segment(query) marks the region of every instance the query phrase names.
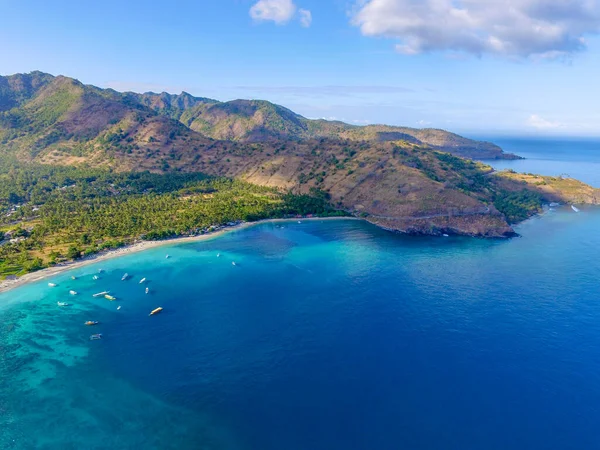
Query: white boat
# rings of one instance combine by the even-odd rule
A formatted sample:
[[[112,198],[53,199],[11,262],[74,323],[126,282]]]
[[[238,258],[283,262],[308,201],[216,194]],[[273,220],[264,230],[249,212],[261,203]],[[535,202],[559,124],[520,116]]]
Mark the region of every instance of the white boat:
[[[578,208],[573,205],[571,205],[572,210],[577,213],[581,212],[580,211]]]
[[[100,278],[96,275],[94,275],[93,278],[93,280],[97,280]]]
[[[126,272],[121,279],[123,281],[127,280],[129,276],[128,272],[127,274]]]
[[[218,252],[217,257],[220,257],[220,253],[219,254]]]
[[[75,292],[77,291],[71,290],[69,291],[70,295],[76,295],[79,293]]]
[[[232,265],[235,266],[236,266],[236,264],[233,260],[232,262]]]
[[[102,297],[110,293],[110,291],[104,291],[99,293],[93,294],[93,297]]]
[[[170,256],[168,254],[164,257],[167,259],[169,259]]]
[[[443,237],[449,237],[449,235],[447,234],[443,234]]]
[[[148,286],[145,290],[145,294],[149,294],[149,289]]]
[[[103,273],[104,271],[104,269],[98,269],[98,273]]]
[[[57,304],[60,307],[70,306],[69,305],[67,302],[62,302],[58,301]]]
[[[121,306],[119,306],[118,305],[117,310],[120,310],[121,308]]]
[[[52,282],[48,283],[48,286],[50,287],[54,287],[58,286],[54,283],[50,283]]]
[[[75,276],[71,276],[72,281],[73,280],[76,280],[76,277]]]
[[[139,283],[139,284],[143,284],[146,280],[146,278],[142,278]]]

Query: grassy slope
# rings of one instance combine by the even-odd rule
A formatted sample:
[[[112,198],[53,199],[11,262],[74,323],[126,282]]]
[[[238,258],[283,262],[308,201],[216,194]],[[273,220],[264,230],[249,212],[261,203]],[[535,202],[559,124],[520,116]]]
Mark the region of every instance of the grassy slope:
[[[388,228],[417,233],[440,233],[446,231],[472,235],[501,236],[512,232],[508,222],[534,212],[530,199],[519,198],[518,194],[525,188],[543,199],[568,201],[580,195],[588,202],[597,202],[597,192],[575,181],[556,180],[541,186],[540,180],[490,175],[490,168],[434,151],[438,148],[449,148],[459,155],[467,146],[479,146],[485,151],[495,151],[493,147],[438,130],[414,130],[386,126],[354,127],[337,122],[309,121],[284,108],[262,101],[240,101],[225,103],[179,96],[144,94],[142,104],[138,97],[83,85],[77,81],[63,77],[49,78],[38,75],[41,82],[25,84],[21,93],[2,96],[7,104],[19,95],[18,106],[0,113],[0,150],[26,160],[65,165],[75,164],[135,171],[148,170],[155,172],[185,171],[240,178],[256,184],[308,193],[313,187],[328,192],[335,204]],[[186,127],[186,123],[209,134],[217,131],[232,141],[214,140]],[[306,139],[275,140],[278,134],[300,136]],[[233,141],[239,136],[254,142]],[[319,134],[337,137],[309,138]],[[497,210],[497,205],[508,208],[508,212]],[[422,146],[421,141],[431,142],[431,146]],[[181,122],[173,119],[167,115],[179,116]]]

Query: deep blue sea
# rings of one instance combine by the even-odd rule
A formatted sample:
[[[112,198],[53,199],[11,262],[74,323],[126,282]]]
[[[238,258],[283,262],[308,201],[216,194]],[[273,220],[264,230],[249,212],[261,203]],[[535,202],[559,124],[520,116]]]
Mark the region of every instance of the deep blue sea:
[[[0,295],[0,449],[25,449],[395,450],[400,449],[487,450],[504,449],[600,449],[600,208],[584,207],[579,215],[564,206],[519,225],[520,238],[508,240],[408,237],[391,234],[358,220],[312,221],[261,224],[207,241],[158,248],[85,267]],[[110,290],[119,301],[91,297],[95,292]],[[103,340],[89,341],[90,333],[103,332]],[[165,312],[149,318],[149,312],[160,305]],[[86,320],[101,321],[97,327],[85,327]],[[148,278],[149,295],[138,280]],[[57,301],[67,301],[72,305],[58,308]],[[126,271],[132,279],[120,281]]]
[[[517,154],[527,159],[508,161],[487,161],[497,169],[512,169],[518,172],[542,174],[556,176],[564,176],[576,178],[595,187],[600,188],[600,138],[531,138],[523,137],[515,138],[503,137],[491,138],[487,137],[483,139],[493,142],[508,152]]]

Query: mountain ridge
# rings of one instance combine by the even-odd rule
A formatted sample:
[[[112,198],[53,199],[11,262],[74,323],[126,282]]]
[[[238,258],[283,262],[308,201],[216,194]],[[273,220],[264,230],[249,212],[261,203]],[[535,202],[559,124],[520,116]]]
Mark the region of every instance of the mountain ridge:
[[[256,184],[301,193],[324,192],[334,205],[386,228],[409,233],[435,234],[450,233],[493,237],[512,236],[511,217],[522,217],[511,213],[506,204],[529,205],[529,214],[537,210],[517,195],[525,190],[549,201],[569,201],[576,199],[592,203],[600,201],[598,193],[581,185],[567,189],[556,179],[518,179],[512,176],[495,174],[489,166],[460,158],[468,155],[512,157],[493,144],[474,141],[446,131],[426,129],[422,130],[381,125],[362,127],[336,122],[307,119],[282,106],[259,100],[218,101],[188,94],[121,93],[84,84],[72,78],[34,72],[0,79],[0,153],[23,161],[108,168],[119,171],[196,172],[241,179]]]

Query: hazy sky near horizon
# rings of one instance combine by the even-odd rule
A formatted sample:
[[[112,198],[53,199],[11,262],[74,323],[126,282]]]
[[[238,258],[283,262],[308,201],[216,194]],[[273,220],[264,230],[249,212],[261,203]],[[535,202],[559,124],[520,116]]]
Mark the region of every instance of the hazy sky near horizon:
[[[71,76],[89,84],[121,90],[182,92],[225,100],[240,98],[262,98],[287,106],[306,117],[336,119],[356,124],[381,123],[419,127],[437,127],[470,134],[522,133],[582,135],[600,135],[600,0],[176,0],[169,2],[114,1],[88,2],[69,0],[0,0],[0,75],[36,70]]]

